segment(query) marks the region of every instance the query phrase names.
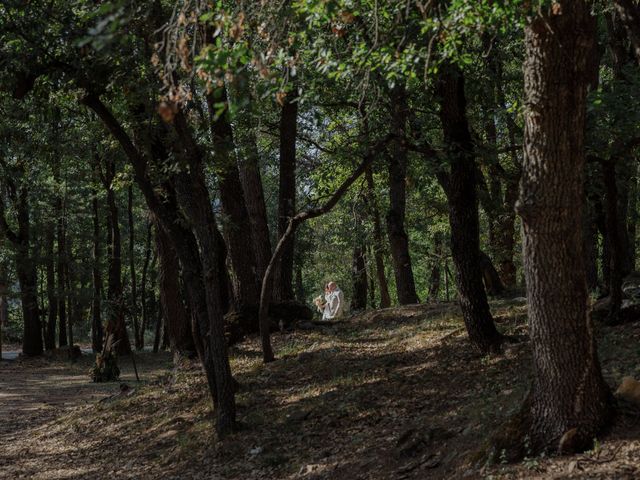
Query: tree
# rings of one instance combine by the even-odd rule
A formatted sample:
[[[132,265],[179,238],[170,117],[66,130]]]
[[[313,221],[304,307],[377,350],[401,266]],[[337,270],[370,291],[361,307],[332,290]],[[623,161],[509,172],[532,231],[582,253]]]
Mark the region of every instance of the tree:
[[[585,158],[584,139],[589,56],[594,45],[595,22],[585,1],[560,1],[531,20],[525,31],[526,60],[524,66],[526,103],[524,160],[520,197],[516,208],[523,221],[524,264],[529,306],[529,324],[534,364],[534,378],[530,401],[530,438],[536,450],[568,452],[587,448],[611,416],[611,396],[600,370],[592,325],[587,309],[587,296],[581,232]],[[571,59],[572,69],[566,69],[567,58]]]
[[[471,343],[482,352],[499,352],[501,347],[502,337],[495,327],[482,281],[482,274],[480,261],[477,186],[477,168],[474,156],[474,149],[466,113],[466,100],[463,74],[458,67],[451,65],[442,65],[441,75],[438,82],[441,120],[450,168],[449,174],[441,173],[439,179],[447,196],[449,209],[449,220],[451,231],[451,253],[456,269],[456,279],[461,307],[465,324]]]

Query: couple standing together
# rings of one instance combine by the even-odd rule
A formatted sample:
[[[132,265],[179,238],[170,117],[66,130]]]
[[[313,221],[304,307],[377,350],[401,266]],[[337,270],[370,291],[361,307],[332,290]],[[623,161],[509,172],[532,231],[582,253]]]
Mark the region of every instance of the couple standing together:
[[[344,303],[344,296],[342,291],[340,290],[335,282],[329,282],[325,287],[324,297],[325,303],[318,302],[318,308],[322,313],[322,320],[329,320],[341,317],[343,313]]]

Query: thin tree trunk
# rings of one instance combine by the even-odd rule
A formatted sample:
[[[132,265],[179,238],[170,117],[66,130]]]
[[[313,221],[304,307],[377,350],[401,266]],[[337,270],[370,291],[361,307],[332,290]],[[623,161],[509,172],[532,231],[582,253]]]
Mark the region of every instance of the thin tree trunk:
[[[121,240],[118,211],[113,183],[116,171],[114,159],[106,158],[105,163],[104,185],[107,195],[107,223],[110,230],[108,250],[108,288],[107,295],[109,306],[109,312],[105,335],[113,335],[114,341],[118,342],[116,346],[117,355],[127,355],[131,353],[131,346],[128,335],[125,322],[121,264]]]
[[[477,192],[477,167],[475,163],[473,143],[470,132],[466,112],[466,98],[464,90],[464,79],[461,71],[451,65],[442,65],[438,86],[441,110],[440,115],[450,163],[450,173],[443,186],[448,199],[451,234],[451,253],[456,269],[456,279],[460,303],[465,324],[471,343],[482,352],[496,352],[501,350],[502,335],[496,330],[491,314],[482,280],[482,274],[480,262],[478,205]]]
[[[297,92],[290,92],[285,99],[282,107],[279,127],[280,139],[280,147],[278,209],[278,238],[282,238],[288,227],[289,219],[295,215],[296,207],[296,146],[298,107]],[[283,248],[280,260],[276,266],[273,295],[276,301],[292,300],[294,296],[292,287],[295,239],[295,234],[291,234]]]
[[[429,286],[429,296],[432,301],[437,301],[440,289],[441,277],[441,264],[443,257],[443,241],[441,232],[436,232],[433,237],[434,249],[434,260],[431,272]]]
[[[353,294],[351,302],[351,310],[354,311],[362,310],[366,309],[367,299],[367,288],[368,290],[367,280],[365,254],[365,247],[359,243],[354,247],[352,259],[352,272]]]
[[[152,221],[147,221],[147,229],[145,245],[145,254],[141,279],[141,307],[142,319],[140,331],[142,348],[144,348],[144,342],[145,332],[148,326],[147,289],[147,282],[149,266],[152,253],[151,241],[152,237]],[[154,264],[156,260],[155,256],[158,250],[154,250]]]
[[[383,248],[384,242],[381,225],[379,208],[376,200],[374,182],[372,168],[368,167],[365,172],[368,193],[373,223],[373,234],[374,244],[372,248],[374,255],[376,270],[376,274],[380,291],[380,308],[387,308],[391,306],[391,302],[385,270],[383,254]]]
[[[389,178],[389,210],[387,214],[387,228],[396,282],[398,301],[401,305],[408,304],[414,304],[419,302],[416,291],[408,243],[408,237],[405,227],[406,193],[406,177],[408,161],[408,152],[405,139],[408,114],[408,109],[405,86],[396,86],[390,94],[391,108],[392,130],[396,137],[392,144],[392,151],[388,162]]]
[[[133,186],[129,185],[127,192],[127,199],[128,197],[127,207],[129,234],[129,261],[131,288],[131,316],[134,329],[134,340],[136,350],[143,350],[143,332],[141,332],[140,323],[138,317],[138,304],[137,281],[135,255],[135,226],[133,212]]]
[[[68,346],[67,331],[67,322],[65,278],[66,247],[65,236],[65,216],[63,200],[62,196],[58,195],[55,200],[55,209],[57,216],[57,271],[58,289],[57,293],[58,297],[58,343],[60,347]],[[60,182],[60,175],[59,164],[57,161],[54,166],[54,181]]]
[[[531,394],[531,421],[528,436],[532,450],[568,453],[589,447],[610,418],[610,392],[601,375],[591,320],[587,310],[587,295],[581,233],[585,159],[584,142],[589,53],[594,44],[595,23],[586,2],[566,0],[535,17],[525,30],[526,59],[524,69],[526,103],[524,160],[520,197],[517,208],[523,222],[523,242],[524,264],[529,310],[529,327],[534,363],[534,379]]]
[[[92,291],[92,348],[94,352],[102,352],[103,346],[103,328],[101,314],[102,304],[101,300],[102,290],[101,247],[102,238],[100,232],[100,215],[98,197],[98,192],[94,189],[92,193],[93,227],[93,240]],[[94,181],[98,181],[97,171]]]
[[[610,324],[616,324],[620,322],[620,312],[622,301],[622,289],[623,261],[624,249],[619,234],[618,203],[618,196],[616,176],[616,159],[611,159],[602,163],[602,171],[605,188],[606,219],[608,236],[610,269],[609,284],[609,296],[610,300],[609,309],[609,313],[607,321]]]
[[[47,224],[45,235],[46,251],[46,275],[48,307],[48,317],[45,338],[45,350],[54,350],[56,344],[55,333],[58,307],[57,300],[55,278],[55,261],[54,257],[55,225],[52,221]]]

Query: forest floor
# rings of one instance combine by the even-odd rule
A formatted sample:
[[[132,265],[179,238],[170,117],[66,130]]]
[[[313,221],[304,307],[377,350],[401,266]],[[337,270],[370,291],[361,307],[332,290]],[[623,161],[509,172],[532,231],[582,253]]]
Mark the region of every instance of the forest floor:
[[[530,355],[528,341],[507,345],[504,356],[481,356],[473,352],[467,342],[458,307],[452,303],[376,310],[349,318],[342,323],[272,336],[278,361],[263,366],[257,338],[248,339],[232,349],[232,369],[242,386],[237,398],[241,431],[220,442],[211,431],[213,418],[204,380],[198,366],[189,362],[172,369],[169,355],[137,354],[143,382],[135,383],[130,364],[123,362],[123,379],[130,389],[122,392],[118,383],[97,385],[88,382],[89,356],[75,364],[42,360],[19,360],[0,364],[0,478],[69,479],[99,478],[254,479],[317,479],[534,478],[640,478],[640,423],[622,415],[614,422],[610,433],[585,454],[558,458],[530,458],[516,465],[488,465],[471,460],[492,431],[496,430],[522,403],[530,382]],[[606,379],[614,389],[625,375],[640,377],[640,322],[619,327],[598,329],[601,360]],[[524,337],[526,333],[526,305],[518,300],[491,302],[496,321],[503,332]]]

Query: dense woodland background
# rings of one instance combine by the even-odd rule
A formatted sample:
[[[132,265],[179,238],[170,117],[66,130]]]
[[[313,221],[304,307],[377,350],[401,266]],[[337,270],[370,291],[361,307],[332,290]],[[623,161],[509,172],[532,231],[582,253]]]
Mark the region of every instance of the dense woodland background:
[[[583,449],[611,418],[613,400],[600,372],[587,301],[608,298],[601,321],[611,326],[633,320],[638,313],[622,299],[633,295],[638,216],[640,8],[633,0],[528,2],[298,0],[294,1],[4,1],[0,7],[0,254],[0,306],[3,341],[33,356],[76,344],[89,346],[103,358],[146,348],[171,350],[176,356],[198,357],[206,374],[221,437],[236,430],[235,396],[238,386],[229,365],[228,346],[259,333],[265,363],[276,359],[269,332],[290,329],[313,317],[312,300],[330,279],[342,287],[353,311],[459,299],[470,350],[501,355],[505,343],[523,340],[497,330],[487,298],[527,296],[534,368],[532,393],[525,402],[523,425],[534,450],[567,452]]]

